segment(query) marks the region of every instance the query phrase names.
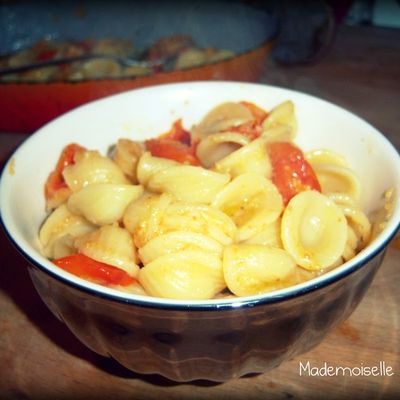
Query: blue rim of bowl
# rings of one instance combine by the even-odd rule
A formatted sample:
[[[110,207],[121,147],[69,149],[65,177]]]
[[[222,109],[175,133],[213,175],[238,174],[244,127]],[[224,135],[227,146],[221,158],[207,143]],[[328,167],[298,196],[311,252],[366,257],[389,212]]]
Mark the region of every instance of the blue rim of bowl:
[[[293,298],[302,296],[327,286],[338,281],[355,272],[364,266],[370,261],[386,249],[388,245],[400,228],[400,220],[393,230],[381,245],[363,259],[339,273],[333,276],[328,277],[313,285],[312,284],[299,288],[278,296],[250,298],[243,297],[243,301],[233,299],[236,301],[218,303],[218,302],[206,304],[200,302],[187,304],[183,303],[164,303],[152,302],[150,296],[145,298],[146,300],[128,298],[124,298],[108,293],[104,293],[74,282],[59,275],[43,266],[24,251],[13,238],[7,229],[0,212],[0,223],[9,240],[19,252],[29,263],[56,280],[66,284],[74,289],[79,290],[103,299],[114,301],[124,304],[128,304],[144,308],[148,308],[173,311],[217,311],[222,310],[227,311],[242,308],[251,308],[272,303],[276,303]]]

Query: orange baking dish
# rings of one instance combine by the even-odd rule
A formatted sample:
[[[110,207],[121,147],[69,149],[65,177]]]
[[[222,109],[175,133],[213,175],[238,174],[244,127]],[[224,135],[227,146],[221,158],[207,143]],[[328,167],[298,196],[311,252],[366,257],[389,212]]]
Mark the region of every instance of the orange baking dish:
[[[34,131],[56,117],[84,103],[109,95],[136,88],[170,82],[201,80],[223,80],[246,81],[257,81],[263,73],[267,57],[272,43],[266,43],[258,48],[237,56],[231,59],[191,69],[157,73],[151,76],[140,77],[127,79],[113,79],[91,80],[76,82],[26,83],[1,83],[0,88],[0,131],[28,133]]]
[[[239,0],[220,0],[211,2],[196,0],[185,2],[170,0],[163,1],[129,2],[118,0],[92,2],[88,0],[51,2],[45,0],[41,2],[5,2],[0,5],[0,53],[6,55],[30,46],[43,38],[59,41],[111,38],[131,39],[135,45],[145,49],[160,38],[182,34],[190,36],[200,48],[228,49],[235,55],[231,58],[196,67],[158,72],[146,76],[68,81],[30,82],[24,81],[4,81],[0,83],[0,131],[31,133],[61,114],[92,100],[131,89],[171,82],[202,80],[258,81],[263,73],[272,42],[277,29],[276,15],[270,10],[251,1]]]

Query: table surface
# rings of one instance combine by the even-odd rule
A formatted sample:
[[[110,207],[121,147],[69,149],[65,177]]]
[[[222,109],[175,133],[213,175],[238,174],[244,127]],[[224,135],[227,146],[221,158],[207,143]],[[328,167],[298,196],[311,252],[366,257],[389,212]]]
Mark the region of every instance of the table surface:
[[[81,399],[157,399],[161,397],[171,399],[225,399],[306,398],[313,399],[326,398],[393,398],[400,395],[400,291],[398,287],[400,280],[400,239],[395,239],[388,250],[385,260],[366,296],[350,318],[327,336],[323,343],[311,351],[282,364],[279,368],[264,374],[234,380],[220,384],[202,382],[178,384],[157,376],[143,376],[129,372],[112,360],[98,356],[83,346],[46,308],[34,290],[27,273],[25,261],[18,255],[0,229],[0,246],[2,257],[0,287],[0,399],[7,399]],[[377,28],[343,26],[338,31],[334,42],[325,58],[314,64],[288,67],[278,66],[269,61],[262,82],[292,88],[318,96],[347,108],[369,121],[379,129],[400,149],[400,30]],[[379,366],[381,361],[394,372],[394,376],[316,376],[300,375],[300,362],[305,366],[308,361],[312,367],[334,366],[356,368],[362,366]],[[9,154],[27,136],[2,133],[0,137],[0,160],[2,164]]]

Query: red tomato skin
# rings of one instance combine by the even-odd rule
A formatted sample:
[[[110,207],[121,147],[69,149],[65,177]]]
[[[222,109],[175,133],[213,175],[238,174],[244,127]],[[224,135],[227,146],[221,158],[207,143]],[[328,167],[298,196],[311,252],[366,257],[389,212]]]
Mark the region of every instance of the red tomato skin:
[[[267,118],[268,114],[267,112],[253,103],[244,101],[242,101],[238,103],[248,108],[254,118],[254,120],[249,121],[239,125],[228,128],[225,131],[236,132],[248,137],[250,140],[254,140],[260,136],[262,132],[262,128],[261,123]]]
[[[262,124],[262,122],[268,117],[269,113],[258,106],[253,103],[245,101],[241,101],[240,103],[249,109],[255,119],[256,123],[258,124]]]
[[[53,263],[59,267],[79,277],[105,286],[112,285],[117,285],[126,286],[135,282],[135,279],[119,268],[97,261],[80,253],[78,253],[68,256],[67,256],[53,260]]]
[[[237,126],[229,127],[231,128],[226,129],[226,131],[232,132],[236,132],[248,137],[251,141],[257,138],[261,135],[262,131],[262,127],[255,121],[249,121]]]
[[[190,132],[183,128],[182,123],[182,119],[177,119],[173,124],[170,130],[164,134],[160,135],[158,139],[166,139],[171,140],[178,141],[189,146],[191,145],[191,137]]]
[[[195,155],[192,147],[185,145],[181,142],[167,139],[150,139],[145,142],[147,151],[148,149],[152,155],[152,156],[157,157],[165,158],[173,160],[183,164],[195,165],[200,165],[200,162]]]
[[[311,166],[305,158],[301,150],[293,144],[288,142],[275,142],[268,144],[267,148],[272,167],[272,181],[277,187],[282,196],[285,206],[290,199],[298,193],[305,190],[315,190],[320,192],[321,188],[316,175]]]
[[[67,186],[62,175],[63,170],[69,165],[73,164],[75,155],[79,151],[84,151],[85,149],[81,146],[75,143],[71,143],[65,147],[61,153],[55,168],[49,175],[47,180],[45,184],[45,198],[48,199],[52,198],[59,189],[67,187]]]
[[[145,143],[146,149],[155,157],[167,158],[183,164],[187,164],[197,166],[201,164],[196,155],[196,148],[198,143],[194,142],[191,137],[190,132],[184,129],[182,125],[182,120],[178,119],[173,124],[170,130],[167,132],[154,139],[146,140]]]

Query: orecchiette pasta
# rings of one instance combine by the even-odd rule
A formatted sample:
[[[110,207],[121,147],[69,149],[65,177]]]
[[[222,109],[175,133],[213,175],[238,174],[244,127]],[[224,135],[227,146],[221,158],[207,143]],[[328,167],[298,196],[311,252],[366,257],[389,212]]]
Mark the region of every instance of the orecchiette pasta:
[[[267,131],[269,128],[281,125],[289,126],[292,134],[291,139],[294,139],[297,131],[297,119],[295,115],[295,110],[293,102],[289,100],[282,103],[278,105],[272,109],[269,115],[265,120],[262,125],[264,131]]]
[[[331,193],[327,196],[336,203],[341,209],[347,220],[349,231],[349,237],[355,235],[356,239],[356,244],[350,246],[353,248],[353,256],[367,244],[371,238],[371,234],[372,226],[367,216],[360,208],[357,201],[347,193]],[[353,257],[344,257],[345,260]],[[349,242],[353,243],[354,239]]]
[[[90,184],[97,183],[119,183],[126,184],[130,183],[118,165],[109,158],[101,155],[96,151],[85,151],[77,154],[74,164],[66,167],[62,174],[66,183],[71,190],[75,192]]]
[[[201,122],[192,128],[192,133],[195,138],[202,138],[210,134],[222,131],[244,123],[254,119],[254,118],[250,110],[242,104],[234,102],[226,102],[214,108],[205,116]]]
[[[247,239],[262,230],[263,226],[277,219],[283,210],[283,204],[282,199],[278,191],[271,181],[258,174],[252,173],[246,173],[236,177],[217,194],[212,204],[215,208],[219,209],[232,218],[238,228],[238,232],[236,237],[239,242]]]
[[[134,183],[138,182],[136,174],[137,164],[143,152],[142,146],[138,143],[128,139],[119,139],[116,144],[115,148],[112,154],[112,158],[116,164],[120,167],[124,174]]]
[[[281,217],[273,221],[262,225],[262,229],[258,232],[251,236],[247,239],[242,242],[250,244],[258,244],[271,247],[283,248],[281,237]]]
[[[282,249],[274,248],[261,245],[243,244],[238,244],[225,247],[223,258],[223,270],[226,283],[231,292],[239,296],[244,296],[262,293],[269,290],[281,287],[284,282],[295,270],[296,264],[288,252]]]
[[[371,227],[371,222],[360,206],[362,194],[361,181],[344,157],[327,149],[318,149],[304,153],[293,143],[297,130],[297,121],[293,102],[287,101],[267,111],[249,102],[225,102],[216,107],[188,131],[183,127],[181,120],[174,121],[170,131],[148,141],[118,140],[109,157],[72,143],[45,184],[46,203],[51,212],[39,231],[43,254],[60,267],[92,281],[134,294],[185,300],[199,300],[254,295],[300,283],[313,278],[348,261],[364,248],[379,230],[378,226]],[[387,205],[384,215],[379,214],[379,221],[385,221],[390,210]]]
[[[327,197],[315,191],[303,191],[292,198],[285,210],[282,219],[282,240],[284,247],[288,252],[301,267],[311,270],[322,269],[331,266],[343,253],[347,239],[347,224],[345,216],[339,207]]]
[[[84,187],[70,196],[67,203],[69,210],[75,214],[83,216],[92,223],[98,225],[106,225],[119,221],[122,217],[127,206],[134,200],[140,197],[143,192],[143,187],[138,185],[119,184],[109,183],[96,183]]]
[[[339,166],[346,167],[350,167],[347,162],[345,158],[341,155],[331,150],[323,149],[317,149],[305,153],[305,156],[309,163],[315,168],[315,166],[321,164]]]
[[[139,274],[139,281],[148,293],[153,296],[185,300],[190,299],[208,299],[213,297],[224,289],[226,285],[223,275],[221,258],[214,254],[196,250],[183,250],[183,251],[172,253],[159,257],[142,268]]]
[[[220,132],[211,134],[202,139],[199,143],[196,150],[196,155],[203,165],[208,168],[213,166],[215,163],[234,151],[239,147],[243,146],[249,143],[250,139],[246,136],[242,134],[233,132]]]
[[[271,177],[272,169],[267,155],[266,146],[266,140],[262,137],[259,138],[254,140],[248,144],[243,146],[215,163],[214,169],[219,172],[230,174],[233,177],[249,172],[253,172],[266,177]]]
[[[65,235],[60,237],[52,243],[51,250],[49,257],[56,259],[68,256],[75,253],[77,250],[75,244],[75,238],[71,234],[67,234]],[[47,251],[48,253],[49,249],[45,249],[45,253]]]
[[[370,237],[372,241],[385,227],[389,219],[392,215],[395,205],[395,192],[393,188],[386,190],[382,195],[382,206],[372,212],[371,218],[373,221],[371,228],[371,233]]]
[[[348,194],[357,204],[360,200],[361,196],[361,184],[359,179],[351,169],[346,167],[332,164],[318,164],[312,165],[317,176],[321,186],[322,193],[326,194],[333,193],[339,193]]]
[[[173,195],[179,200],[204,203],[208,204],[211,203],[217,193],[231,180],[229,175],[216,172],[201,167],[186,165],[178,165],[158,172],[149,179],[148,188],[157,193],[169,193]]]
[[[148,218],[151,212],[152,205],[159,195],[148,193],[150,192],[145,191],[142,196],[137,199],[132,201],[127,207],[124,213],[122,220],[123,226],[132,234],[138,226],[141,221]]]
[[[132,276],[138,275],[139,268],[136,262],[137,254],[132,239],[128,231],[116,225],[105,225],[94,231],[80,237],[75,240],[75,245],[79,252],[97,261],[117,267],[122,269]]]
[[[261,135],[265,140],[267,142],[271,142],[275,141],[280,142],[290,142],[294,139],[294,134],[292,128],[288,125],[283,125],[277,124],[279,125],[275,125],[265,128]]]
[[[367,244],[370,238],[371,230],[371,225],[369,221],[367,216],[358,208],[346,206],[341,207],[342,211],[345,216],[350,227],[356,232],[358,237],[361,241],[360,246],[363,247]]]
[[[354,230],[354,229],[349,226],[347,227],[348,231],[347,239],[346,243],[345,248],[342,254],[343,259],[346,261],[354,257],[356,253],[358,245],[359,240]]]
[[[164,216],[163,225],[166,232],[177,230],[183,230],[205,234],[223,245],[231,244],[233,242],[237,232],[237,227],[231,218],[221,211],[213,207],[206,205],[181,202],[174,202],[168,208]]]
[[[164,220],[164,216],[170,204],[173,200],[171,195],[164,193],[162,195],[145,199],[148,204],[143,204],[143,210],[144,212],[139,220],[137,225],[133,231],[135,244],[140,248],[150,240],[159,235],[163,234],[168,229],[163,222]],[[129,209],[130,213],[135,212],[135,209]]]
[[[139,182],[143,185],[147,185],[148,181],[153,175],[157,173],[165,170],[171,167],[180,165],[175,161],[169,159],[157,157],[153,157],[149,152],[145,152],[141,157],[137,165],[137,178]]]
[[[71,250],[72,244],[69,238],[77,237],[94,230],[95,226],[83,218],[70,212],[66,205],[62,204],[50,214],[43,224],[39,232],[39,239],[42,246],[42,250],[45,256],[49,258],[57,258],[60,256],[60,252],[56,250],[58,243],[63,242]],[[67,248],[61,253],[68,253]]]
[[[221,256],[223,248],[222,244],[210,237],[201,233],[189,231],[181,231],[172,231],[162,235],[158,236],[147,242],[144,246],[139,249],[139,253],[141,261],[145,265],[157,258],[163,255],[188,249],[193,249],[202,250]]]

